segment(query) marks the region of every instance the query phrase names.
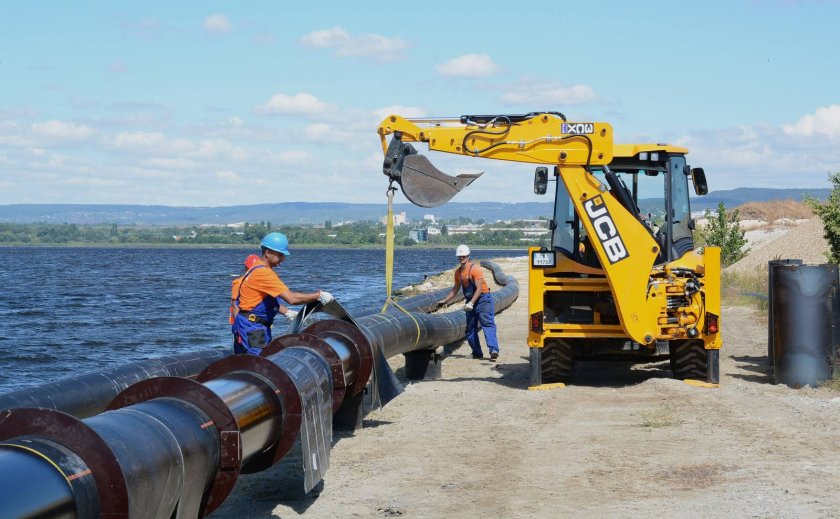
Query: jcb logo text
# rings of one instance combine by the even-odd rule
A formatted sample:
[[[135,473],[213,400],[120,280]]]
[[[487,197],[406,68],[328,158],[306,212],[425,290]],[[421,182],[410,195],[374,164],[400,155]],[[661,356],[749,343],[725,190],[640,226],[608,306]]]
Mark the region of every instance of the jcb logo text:
[[[584,202],[584,207],[592,225],[594,226],[597,236],[611,264],[614,264],[628,257],[629,254],[606,206],[600,196],[597,196]]]

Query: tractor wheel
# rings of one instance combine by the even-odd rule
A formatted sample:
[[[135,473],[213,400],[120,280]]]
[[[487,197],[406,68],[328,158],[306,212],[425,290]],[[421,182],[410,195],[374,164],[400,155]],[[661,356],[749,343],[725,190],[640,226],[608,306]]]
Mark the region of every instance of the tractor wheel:
[[[543,384],[561,382],[567,383],[571,377],[574,364],[574,354],[571,342],[561,339],[556,339],[546,343],[542,349],[541,356],[541,376]]]
[[[673,341],[669,342],[670,364],[674,378],[681,379],[692,379],[712,383],[719,383],[719,350],[705,350],[703,340],[686,340],[684,341]]]

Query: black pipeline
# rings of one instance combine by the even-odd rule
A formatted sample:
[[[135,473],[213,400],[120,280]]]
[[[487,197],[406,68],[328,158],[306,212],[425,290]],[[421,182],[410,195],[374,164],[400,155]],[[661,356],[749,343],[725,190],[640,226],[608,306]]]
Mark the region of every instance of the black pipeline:
[[[395,354],[425,351],[463,337],[465,319],[462,311],[434,316],[418,313],[393,312],[363,317],[355,324],[338,319],[317,321],[300,332],[279,337],[265,348],[262,356],[230,356],[211,363],[194,380],[177,377],[158,377],[141,381],[120,392],[107,406],[108,411],[82,420],[57,410],[19,408],[0,411],[0,499],[5,517],[121,517],[182,518],[203,517],[217,508],[231,491],[240,473],[259,472],[280,460],[299,437],[304,461],[304,485],[307,492],[321,479],[328,466],[332,427],[352,429],[361,422],[363,392],[369,383],[388,378],[382,371],[382,359]],[[506,278],[494,264],[488,263],[498,281],[509,284],[494,294],[498,311],[515,301],[518,288],[511,278]],[[436,299],[417,306],[428,310]]]
[[[0,410],[16,408],[34,407],[56,409],[80,418],[85,418],[102,412],[110,401],[128,387],[140,381],[155,377],[170,376],[194,378],[210,364],[231,354],[229,351],[214,349],[161,357],[127,364],[105,371],[67,378],[51,383],[28,387],[0,395]]]

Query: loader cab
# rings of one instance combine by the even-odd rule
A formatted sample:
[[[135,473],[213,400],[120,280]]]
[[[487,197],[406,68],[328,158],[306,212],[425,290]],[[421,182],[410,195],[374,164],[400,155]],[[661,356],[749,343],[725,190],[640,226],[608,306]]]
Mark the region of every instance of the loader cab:
[[[687,166],[685,156],[688,150],[680,147],[657,144],[640,145],[615,145],[613,160],[607,168],[592,167],[592,172],[602,182],[639,224],[643,225],[660,245],[661,252],[656,263],[665,263],[677,259],[694,248],[692,233],[694,226],[691,216],[689,194],[689,180],[693,181],[695,192],[702,195],[707,191],[703,169],[693,170]],[[552,242],[553,248],[580,264],[590,267],[601,268],[585,230],[575,210],[566,187],[562,179],[556,178],[556,186]]]

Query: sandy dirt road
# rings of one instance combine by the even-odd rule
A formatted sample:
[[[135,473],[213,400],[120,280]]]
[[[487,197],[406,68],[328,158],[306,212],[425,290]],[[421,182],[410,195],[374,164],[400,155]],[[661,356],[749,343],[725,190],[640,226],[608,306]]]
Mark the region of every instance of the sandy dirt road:
[[[779,517],[840,517],[840,394],[826,389],[794,389],[774,385],[766,372],[766,320],[746,307],[724,307],[722,314],[725,345],[721,355],[721,388],[696,388],[671,379],[667,361],[635,365],[618,362],[578,363],[571,387],[546,391],[528,391],[528,368],[525,329],[527,321],[527,268],[524,260],[498,262],[520,280],[520,298],[497,318],[501,347],[499,363],[471,359],[465,343],[443,360],[443,379],[408,384],[405,392],[381,410],[368,414],[364,429],[335,439],[325,483],[306,497],[293,490],[290,464],[241,478],[231,497],[212,517],[395,517],[418,518],[459,517]],[[400,369],[403,359],[395,357],[393,366]]]

